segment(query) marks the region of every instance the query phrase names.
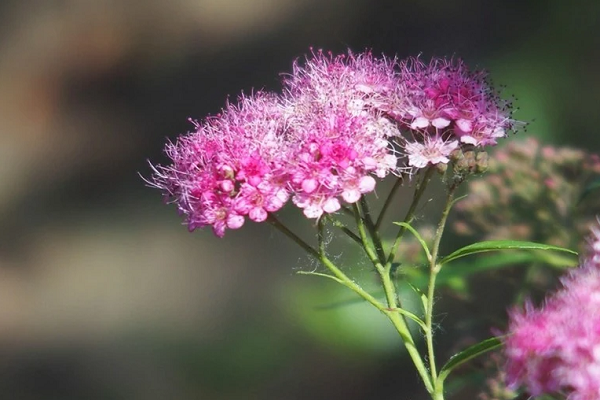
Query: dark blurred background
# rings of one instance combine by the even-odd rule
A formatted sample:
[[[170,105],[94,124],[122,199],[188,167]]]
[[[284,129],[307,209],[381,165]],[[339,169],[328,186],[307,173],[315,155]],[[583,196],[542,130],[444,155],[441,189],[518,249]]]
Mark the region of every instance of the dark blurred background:
[[[137,174],[150,175],[147,159],[164,164],[163,144],[192,128],[187,119],[217,113],[228,97],[260,88],[279,90],[279,74],[290,70],[292,61],[315,47],[340,52],[370,48],[388,55],[461,56],[471,65],[490,70],[494,82],[507,85],[504,94],[518,97],[516,118],[531,122],[527,133],[545,142],[597,150],[600,144],[597,128],[600,123],[600,2],[436,0],[406,1],[332,0],[132,0],[4,0],[0,5],[0,339],[0,399],[346,399],[423,399],[424,393],[393,330],[380,314],[361,304],[325,310],[318,307],[352,296],[331,283],[293,273],[314,267],[309,259],[278,233],[266,226],[251,223],[219,240],[208,230],[189,234],[172,206],[163,205],[160,192],[147,188]],[[459,337],[489,333],[493,322],[472,327],[440,313],[439,346],[461,348]],[[284,220],[301,222],[297,210],[284,211]],[[476,398],[477,388],[460,392],[454,398]]]

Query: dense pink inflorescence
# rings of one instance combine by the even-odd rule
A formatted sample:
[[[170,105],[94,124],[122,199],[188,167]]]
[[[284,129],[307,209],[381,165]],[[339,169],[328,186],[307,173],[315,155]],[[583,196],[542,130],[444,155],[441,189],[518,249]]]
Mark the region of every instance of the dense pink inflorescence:
[[[260,223],[291,199],[309,219],[338,211],[344,203],[353,203],[375,189],[376,179],[399,171],[411,173],[431,165],[449,162],[449,154],[456,148],[491,145],[511,127],[511,119],[502,104],[486,85],[484,73],[470,73],[461,62],[437,60],[427,66],[416,59],[400,63],[396,59],[376,58],[370,53],[334,55],[317,50],[304,60],[295,63],[292,73],[284,77],[284,95],[260,93],[252,96],[241,96],[237,104],[228,104],[222,113],[197,124],[195,131],[180,137],[176,143],[167,145],[166,152],[173,163],[168,167],[157,166],[152,184],[164,190],[185,216],[190,230],[210,225],[217,236],[223,236],[225,230],[242,227],[246,217]]]
[[[546,300],[542,307],[536,309],[529,303],[524,310],[513,310],[510,316],[509,335],[506,340],[507,372],[509,383],[513,387],[524,386],[530,394],[534,396],[556,392],[565,392],[570,400],[596,400],[600,398],[600,230],[594,229],[590,244],[589,254],[577,269],[572,271],[561,280],[563,288]]]
[[[382,115],[374,106],[396,83],[393,62],[385,59],[378,60],[367,53],[357,56],[351,54],[335,57],[318,52],[302,66],[296,63],[293,72],[285,81],[286,94],[285,100],[289,113],[289,123],[292,133],[290,138],[297,150],[295,159],[291,163],[291,185],[294,195],[293,200],[308,218],[318,218],[325,212],[329,213],[337,211],[341,206],[340,199],[350,204],[358,201],[363,194],[374,190],[376,182],[374,176],[382,178],[396,169],[397,158],[393,153],[389,143],[389,138],[400,134],[396,126]]]
[[[237,105],[229,104],[221,115],[209,118],[202,124],[198,124],[195,132],[180,137],[176,144],[167,144],[166,152],[172,161],[172,166],[156,168],[154,185],[166,191],[167,195],[177,203],[180,211],[186,216],[186,222],[190,230],[211,225],[216,236],[223,237],[226,228],[237,229],[243,225],[246,217],[257,222],[265,221],[268,213],[279,210],[289,199],[287,162],[288,156],[284,143],[285,121],[282,108],[276,96],[258,92],[254,97],[241,96]]]
[[[410,166],[419,167],[426,161],[430,163],[446,162],[450,152],[460,144],[478,146],[495,145],[497,139],[505,136],[507,131],[512,129],[513,121],[510,117],[510,104],[502,100],[487,82],[487,74],[483,71],[471,72],[461,60],[433,59],[428,65],[416,58],[411,58],[400,63],[400,85],[397,91],[404,101],[395,109],[389,110],[395,119],[410,128],[414,142],[421,146],[407,145],[407,151]],[[429,149],[424,155],[423,148]]]

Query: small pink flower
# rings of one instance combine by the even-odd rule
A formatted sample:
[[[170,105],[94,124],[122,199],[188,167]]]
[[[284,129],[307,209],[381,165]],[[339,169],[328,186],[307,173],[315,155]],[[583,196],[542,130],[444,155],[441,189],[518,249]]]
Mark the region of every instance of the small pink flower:
[[[413,107],[407,112],[414,118],[410,125],[411,128],[416,130],[428,128],[430,126],[440,129],[446,128],[451,123],[450,119],[443,116],[443,110],[438,110],[435,106],[432,101],[426,101],[422,108]]]
[[[244,217],[241,215],[236,213],[231,206],[223,204],[205,202],[203,205],[201,226],[204,225],[212,225],[214,234],[219,237],[224,237],[226,228],[233,229],[240,229],[244,223]]]
[[[302,209],[305,216],[310,219],[316,219],[321,217],[323,213],[333,213],[338,211],[341,207],[339,200],[335,197],[317,196],[310,196],[301,194],[297,194],[292,200],[295,205]]]
[[[457,148],[458,144],[457,140],[450,141],[446,141],[439,137],[426,137],[423,143],[417,142],[407,142],[404,148],[409,160],[408,165],[417,168],[423,168],[430,164],[434,165],[441,163],[445,164],[449,162],[449,158],[448,157],[453,150]]]
[[[263,182],[256,187],[246,183],[241,185],[239,194],[234,201],[234,210],[242,215],[248,215],[250,219],[256,222],[262,222],[266,220],[269,212],[274,212],[280,209],[286,203],[289,198],[289,194],[285,189]]]

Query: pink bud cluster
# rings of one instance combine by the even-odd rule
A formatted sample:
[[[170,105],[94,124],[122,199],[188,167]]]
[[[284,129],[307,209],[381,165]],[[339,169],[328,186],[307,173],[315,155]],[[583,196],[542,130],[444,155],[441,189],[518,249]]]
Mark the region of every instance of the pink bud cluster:
[[[342,202],[353,203],[375,189],[376,179],[401,171],[411,173],[430,165],[449,162],[449,153],[458,148],[490,145],[512,127],[509,104],[499,99],[486,82],[484,72],[469,72],[463,62],[438,60],[426,65],[415,59],[403,62],[391,59],[373,57],[369,52],[356,55],[352,53],[336,56],[316,51],[302,63],[295,62],[292,73],[284,77],[284,90],[282,95],[259,92],[251,96],[241,96],[237,104],[227,104],[222,113],[196,124],[196,130],[167,145],[166,151],[173,164],[156,167],[152,185],[165,191],[169,199],[177,203],[191,230],[211,225],[215,234],[221,238],[226,230],[242,227],[246,217],[260,223],[291,199],[309,219],[340,210]]]
[[[546,300],[542,307],[536,309],[529,303],[524,310],[513,310],[510,316],[509,335],[506,341],[507,377],[510,385],[514,388],[523,385],[532,396],[562,392],[571,400],[600,400],[600,230],[594,229],[587,258],[583,260],[580,267],[572,271],[561,280],[563,288]]]

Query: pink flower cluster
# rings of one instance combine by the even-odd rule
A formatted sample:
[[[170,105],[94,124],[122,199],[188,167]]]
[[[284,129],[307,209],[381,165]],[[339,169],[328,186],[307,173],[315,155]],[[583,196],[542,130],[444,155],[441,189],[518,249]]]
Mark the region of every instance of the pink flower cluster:
[[[195,124],[196,130],[167,145],[166,152],[173,164],[155,167],[152,185],[163,190],[185,216],[190,230],[211,225],[215,234],[221,238],[226,230],[242,227],[246,217],[260,223],[291,199],[308,218],[318,218],[324,213],[338,212],[343,202],[353,203],[375,189],[376,179],[400,171],[411,173],[428,166],[448,162],[450,154],[455,148],[491,145],[513,127],[509,104],[499,99],[486,82],[484,72],[469,72],[461,61],[434,60],[427,66],[417,59],[401,62],[394,59],[376,58],[369,52],[356,55],[352,53],[336,56],[316,51],[302,63],[296,62],[292,73],[284,77],[284,90],[282,95],[259,92],[251,96],[241,96],[237,104],[227,104],[222,113]]]
[[[524,311],[513,310],[510,316],[509,335],[506,341],[507,371],[508,383],[514,388],[523,385],[532,396],[562,392],[571,400],[600,400],[600,230],[594,228],[590,248],[590,253],[580,266],[561,280],[563,288],[546,300],[543,307],[536,309],[529,303]]]
[[[192,134],[180,136],[176,144],[168,143],[165,151],[173,163],[168,167],[156,166],[153,185],[164,190],[169,198],[174,198],[181,212],[186,215],[189,230],[211,225],[216,236],[223,237],[226,228],[237,229],[243,225],[246,216],[257,222],[265,221],[268,213],[278,211],[288,200],[291,194],[288,187],[289,175],[288,161],[290,149],[284,145],[285,120],[277,96],[261,93],[252,97],[240,96],[238,105],[228,104],[222,114],[209,118],[202,124],[195,123],[197,130]]]
[[[500,99],[487,82],[487,74],[483,71],[471,72],[461,60],[434,59],[428,65],[415,57],[399,63],[401,85],[397,86],[396,100],[387,111],[397,120],[410,128],[412,139],[407,140],[405,151],[411,166],[421,168],[430,163],[447,163],[449,154],[461,144],[477,146],[495,145],[497,139],[505,136],[508,130],[513,128],[514,121],[510,117],[512,105]]]

